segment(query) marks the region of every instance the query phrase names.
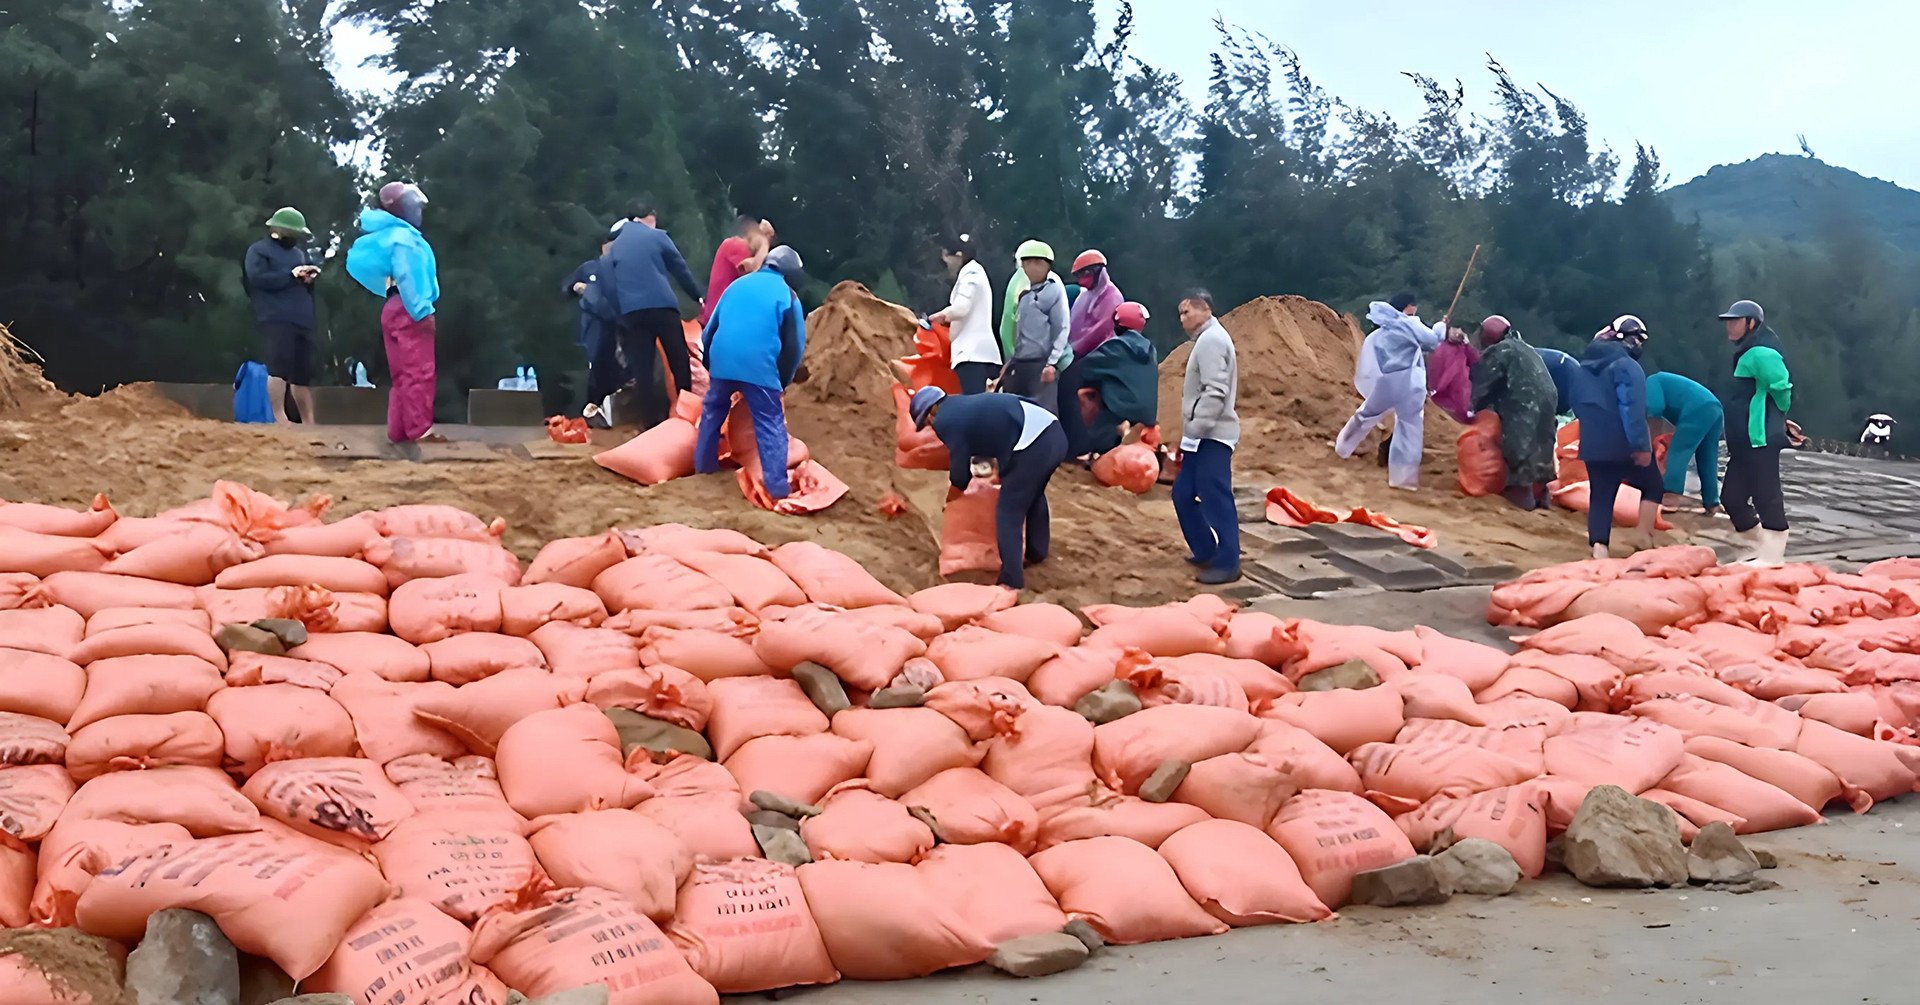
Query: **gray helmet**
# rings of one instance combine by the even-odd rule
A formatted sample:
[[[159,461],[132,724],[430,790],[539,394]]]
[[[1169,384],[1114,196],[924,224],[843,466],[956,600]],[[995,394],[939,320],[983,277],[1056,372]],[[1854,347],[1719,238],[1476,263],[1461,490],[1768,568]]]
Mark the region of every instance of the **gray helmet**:
[[[803,277],[804,264],[799,253],[786,244],[770,249],[765,260],[765,266],[777,270],[790,286],[797,286]]]
[[[1725,313],[1719,316],[1721,320],[1748,319],[1764,324],[1765,320],[1764,309],[1757,303],[1750,300],[1741,300],[1732,304]]]

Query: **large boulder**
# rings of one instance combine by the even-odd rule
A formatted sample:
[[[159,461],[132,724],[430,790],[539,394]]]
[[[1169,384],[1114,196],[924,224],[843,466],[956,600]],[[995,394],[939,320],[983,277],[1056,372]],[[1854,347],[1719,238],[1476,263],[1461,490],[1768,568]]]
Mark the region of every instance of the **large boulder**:
[[[1431,856],[1420,855],[1386,867],[1357,874],[1354,878],[1350,903],[1384,907],[1429,905],[1443,903],[1449,899],[1451,890]]]
[[[1634,796],[1618,786],[1604,785],[1590,789],[1562,840],[1562,865],[1583,884],[1598,887],[1643,887],[1684,885],[1688,879],[1687,853],[1673,812],[1660,804]]]
[[[1697,834],[1688,854],[1687,863],[1689,878],[1695,883],[1741,883],[1752,879],[1761,869],[1759,858],[1746,848],[1729,825],[1723,822],[1715,822],[1706,826]]]
[[[209,915],[183,909],[166,909],[149,916],[143,939],[127,958],[126,986],[133,1005],[238,1005],[240,998],[240,977],[237,951]]]

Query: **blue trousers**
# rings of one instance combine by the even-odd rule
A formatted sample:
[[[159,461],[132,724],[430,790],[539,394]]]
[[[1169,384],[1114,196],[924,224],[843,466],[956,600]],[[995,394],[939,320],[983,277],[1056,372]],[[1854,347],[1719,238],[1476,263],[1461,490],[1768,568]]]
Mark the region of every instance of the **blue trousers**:
[[[703,401],[695,452],[696,473],[712,473],[719,470],[719,439],[732,406],[732,398],[736,393],[742,396],[751,416],[766,487],[770,496],[777,501],[790,495],[788,474],[789,438],[780,391],[738,381],[713,379]]]
[[[1701,499],[1704,506],[1712,507],[1720,504],[1718,450],[1723,423],[1719,410],[1708,408],[1703,415],[1693,411],[1682,415],[1669,448],[1664,479],[1665,492],[1684,495],[1689,461],[1698,469],[1701,485]]]
[[[1066,456],[1066,438],[1058,423],[1053,423],[1027,448],[1013,452],[1000,472],[1000,494],[996,512],[996,534],[1001,563],[1000,584],[1017,590],[1025,587],[1024,561],[1043,562],[1050,554],[1050,513],[1045,491],[1051,478]]]
[[[1239,519],[1232,491],[1232,448],[1216,440],[1202,439],[1197,450],[1186,453],[1172,490],[1175,509],[1181,529],[1193,557],[1205,567],[1237,571],[1240,566]]]
[[[1659,473],[1652,465],[1636,466],[1627,461],[1589,461],[1585,462],[1589,475],[1589,505],[1588,520],[1590,544],[1609,544],[1613,527],[1614,510],[1620,488],[1624,483],[1640,491],[1643,502],[1658,502],[1662,485]]]

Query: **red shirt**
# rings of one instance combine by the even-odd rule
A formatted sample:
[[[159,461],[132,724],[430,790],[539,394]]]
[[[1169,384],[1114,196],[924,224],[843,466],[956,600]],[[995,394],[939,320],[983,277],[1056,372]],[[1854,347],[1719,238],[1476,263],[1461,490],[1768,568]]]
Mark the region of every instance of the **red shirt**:
[[[753,253],[750,245],[743,238],[731,237],[724,240],[717,250],[711,270],[704,305],[700,317],[700,323],[703,327],[710,319],[723,293],[732,282],[740,277],[740,266],[751,258]]]

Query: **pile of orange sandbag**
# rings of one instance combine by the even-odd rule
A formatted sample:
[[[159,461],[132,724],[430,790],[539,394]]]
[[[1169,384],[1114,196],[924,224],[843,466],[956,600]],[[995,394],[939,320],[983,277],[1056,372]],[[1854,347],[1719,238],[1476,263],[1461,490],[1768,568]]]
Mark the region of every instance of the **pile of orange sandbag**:
[[[22,504],[1,507],[0,669],[0,926],[68,926],[131,944],[152,912],[179,906],[207,913],[241,950],[270,958],[309,991],[340,991],[362,1005],[409,1000],[489,1005],[600,982],[616,1005],[717,1002],[717,996],[852,979],[905,979],[984,960],[1002,943],[1085,920],[1107,941],[1125,944],[1221,933],[1230,927],[1323,920],[1348,900],[1356,876],[1458,836],[1496,841],[1532,876],[1590,788],[1614,783],[1672,808],[1684,831],[1722,820],[1745,832],[1812,823],[1836,801],[1858,810],[1914,789],[1920,653],[1920,563],[1894,563],[1851,578],[1806,568],[1749,573],[1712,569],[1687,550],[1571,567],[1500,588],[1508,612],[1520,587],[1571,581],[1585,587],[1513,654],[1423,628],[1403,632],[1282,619],[1205,596],[1152,608],[1025,606],[1001,588],[952,583],[901,596],[848,557],[805,541],[770,549],[737,532],[664,525],[549,542],[526,567],[497,544],[502,527],[449,507],[413,505],[322,523],[323,503],[297,509],[225,484],[209,500],[146,520]],[[1566,609],[1613,584],[1739,582],[1702,605],[1670,587],[1577,613]],[[25,1000],[28,968],[0,968],[0,1000]]]
[[[849,491],[848,486],[813,458],[803,442],[789,435],[788,459],[789,495],[776,501],[768,494],[747,405],[736,395],[721,434],[718,455],[723,466],[734,469],[743,494],[755,507],[790,515],[810,514],[828,509]],[[701,397],[690,391],[679,394],[670,417],[619,446],[594,454],[597,465],[647,487],[696,474],[697,431],[703,408]]]

